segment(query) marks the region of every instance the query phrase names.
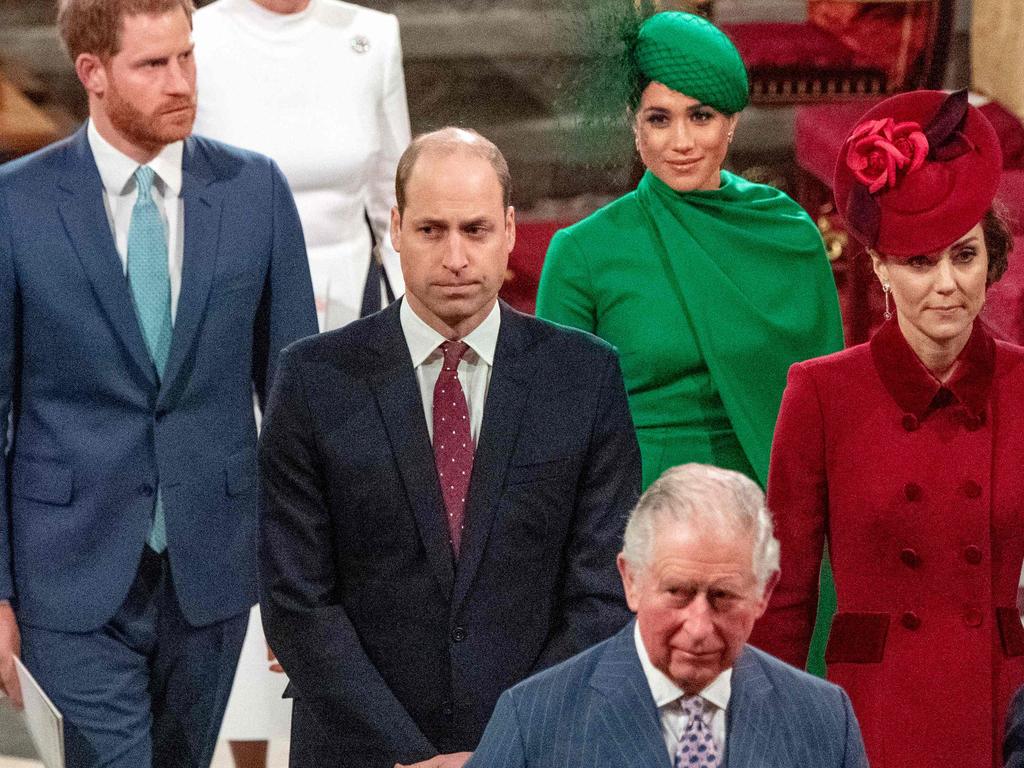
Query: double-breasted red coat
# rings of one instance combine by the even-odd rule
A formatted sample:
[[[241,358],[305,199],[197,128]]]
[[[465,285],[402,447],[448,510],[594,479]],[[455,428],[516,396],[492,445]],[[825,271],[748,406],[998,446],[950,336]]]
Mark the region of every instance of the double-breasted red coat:
[[[829,677],[851,696],[873,768],[998,767],[1004,714],[1014,690],[1024,682],[1024,635],[1015,602],[1024,551],[1024,349],[993,340],[977,322],[952,378],[943,386],[931,375],[908,346],[895,320],[884,325],[869,343],[792,366],[776,427],[768,484],[768,501],[781,545],[781,578],[765,615],[757,625],[751,642],[797,666],[804,665],[814,623],[822,545],[827,538],[839,604],[826,653]]]

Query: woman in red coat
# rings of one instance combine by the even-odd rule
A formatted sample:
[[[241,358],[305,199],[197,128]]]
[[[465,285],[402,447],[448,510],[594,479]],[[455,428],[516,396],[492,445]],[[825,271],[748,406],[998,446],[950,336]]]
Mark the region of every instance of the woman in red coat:
[[[768,484],[768,501],[781,545],[781,580],[750,642],[803,667],[812,631],[823,542],[827,539],[839,601],[826,652],[829,678],[844,687],[852,699],[873,768],[998,767],[1006,705],[1024,678],[1024,631],[1014,602],[1024,553],[1024,349],[993,340],[977,320],[988,286],[1004,272],[1011,240],[1005,226],[990,209],[1002,167],[998,141],[984,117],[967,103],[966,95],[921,91],[892,97],[871,110],[845,143],[836,172],[835,199],[851,230],[867,246],[893,316],[868,343],[791,367],[774,438]]]

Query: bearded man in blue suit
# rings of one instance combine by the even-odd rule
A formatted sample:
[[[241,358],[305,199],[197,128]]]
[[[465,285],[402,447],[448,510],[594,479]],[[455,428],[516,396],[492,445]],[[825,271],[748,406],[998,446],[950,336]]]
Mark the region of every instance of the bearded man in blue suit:
[[[503,694],[468,768],[721,768],[868,768],[863,744],[848,696],[840,689],[745,644],[757,618],[762,615],[778,577],[779,552],[761,490],[741,473],[692,463],[670,469],[645,492],[629,519],[618,563],[628,603],[637,619],[616,635],[573,658],[523,682]]]
[[[196,75],[191,42],[191,0],[63,0],[58,18],[61,32],[89,98],[90,121],[72,137],[0,169],[0,453],[5,459],[0,477],[0,684],[17,702],[20,696],[12,658],[19,654],[64,715],[68,766],[204,766],[209,762],[239,653],[249,607],[256,601],[256,430],[251,393],[266,394],[278,350],[318,329],[301,230],[288,186],[271,160],[190,135],[195,112]]]

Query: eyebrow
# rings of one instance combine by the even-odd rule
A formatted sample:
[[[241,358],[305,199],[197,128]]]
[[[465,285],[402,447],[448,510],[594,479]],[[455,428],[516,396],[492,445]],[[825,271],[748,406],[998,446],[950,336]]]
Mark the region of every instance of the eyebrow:
[[[488,226],[494,223],[487,215],[480,215],[467,220],[460,220],[456,222],[455,226],[462,228],[477,226]],[[447,219],[425,216],[413,220],[413,226],[418,227],[427,225],[441,227],[448,227],[450,222]]]
[[[977,244],[979,237],[976,235],[972,235],[953,244],[950,248],[956,248],[967,245]]]

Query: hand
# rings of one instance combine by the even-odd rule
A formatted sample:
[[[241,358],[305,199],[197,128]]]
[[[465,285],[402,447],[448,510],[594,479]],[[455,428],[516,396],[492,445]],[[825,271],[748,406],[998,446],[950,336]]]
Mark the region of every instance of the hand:
[[[267,646],[267,659],[269,663],[269,671],[276,673],[284,673],[284,670],[282,666],[277,660],[276,655],[270,646],[268,641]]]
[[[0,690],[8,695],[17,709],[23,709],[23,700],[14,662],[14,656],[20,656],[20,636],[14,612],[9,601],[0,600]]]
[[[427,760],[408,765],[396,763],[394,768],[462,768],[472,755],[472,752],[459,752],[457,753],[441,754]]]

